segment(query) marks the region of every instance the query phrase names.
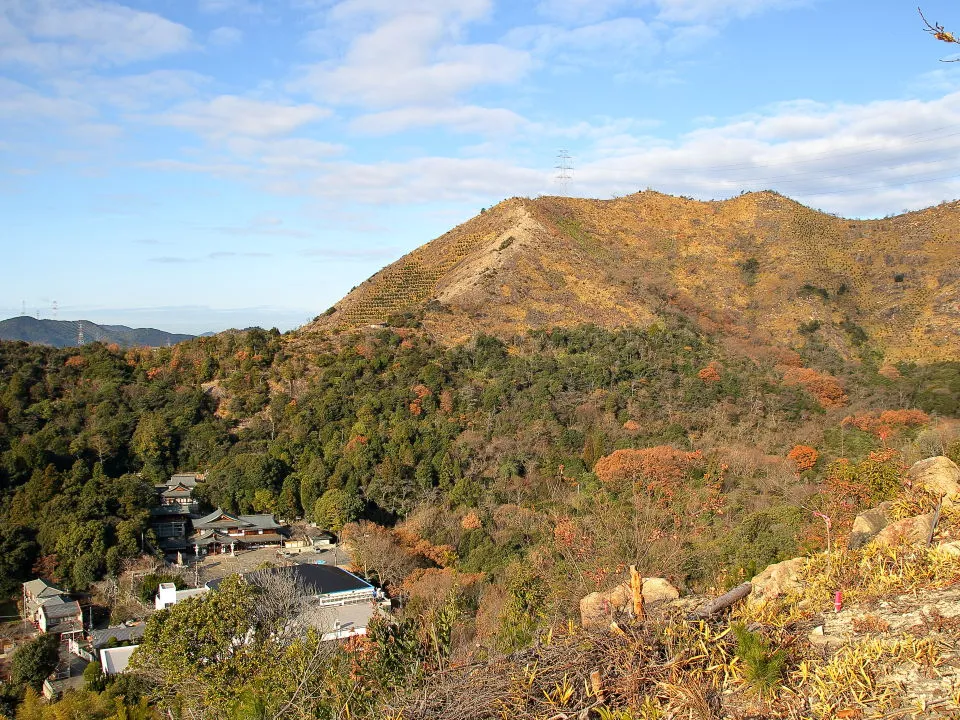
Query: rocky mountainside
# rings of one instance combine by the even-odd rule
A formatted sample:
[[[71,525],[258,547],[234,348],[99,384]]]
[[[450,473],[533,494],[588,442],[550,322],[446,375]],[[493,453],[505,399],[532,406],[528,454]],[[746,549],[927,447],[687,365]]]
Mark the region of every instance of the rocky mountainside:
[[[745,194],[726,201],[702,202],[647,192],[608,201],[552,197],[506,200],[379,271],[304,330],[328,330],[383,323],[407,311],[424,311],[424,327],[447,343],[455,343],[480,330],[504,337],[533,328],[594,323],[609,328],[649,324],[659,310],[673,309],[696,319],[704,329],[749,342],[782,345],[815,333],[843,354],[867,342],[884,353],[888,361],[960,359],[960,202],[880,220],[849,220],[817,212],[773,192]]]
[[[150,347],[165,347],[196,337],[192,335],[172,333],[151,328],[132,328],[121,325],[99,325],[87,320],[75,321],[41,320],[25,315],[0,321],[0,340],[17,340],[56,347],[73,347],[79,344],[79,326],[82,325],[84,343],[94,342],[115,343],[123,347],[145,346]]]

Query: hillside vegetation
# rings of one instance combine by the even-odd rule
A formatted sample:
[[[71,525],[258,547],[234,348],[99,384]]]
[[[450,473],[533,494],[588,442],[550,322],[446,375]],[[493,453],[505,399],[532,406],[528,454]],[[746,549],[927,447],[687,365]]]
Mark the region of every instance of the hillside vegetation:
[[[737,341],[794,344],[811,334],[848,356],[868,339],[888,361],[960,359],[960,310],[955,299],[960,295],[960,206],[956,202],[881,220],[848,220],[814,211],[773,192],[749,193],[727,201],[702,202],[647,192],[608,201],[552,197],[506,200],[379,271],[312,324],[313,329],[347,328],[382,322],[404,311],[425,309],[424,326],[448,345],[461,342],[480,330],[504,338],[533,329],[594,323],[607,328],[647,325],[666,307],[695,319],[703,327]]]
[[[196,493],[206,506],[310,520],[341,533],[359,570],[386,588],[400,611],[372,627],[368,640],[333,649],[308,632],[292,639],[254,588],[235,582],[203,613],[186,604],[152,619],[138,673],[45,707],[24,684],[0,687],[7,714],[23,720],[48,717],[369,718],[573,717],[584,710],[604,720],[677,716],[793,717],[859,710],[865,701],[826,697],[831,672],[844,683],[865,662],[895,664],[913,653],[934,670],[952,659],[911,638],[834,663],[797,640],[830,604],[829,590],[841,580],[855,603],[880,602],[880,592],[942,592],[956,579],[956,563],[936,550],[898,554],[845,547],[858,512],[887,501],[908,515],[929,511],[930,499],[907,485],[906,467],[930,455],[960,459],[960,374],[955,331],[956,266],[937,254],[927,230],[957,212],[953,205],[854,227],[766,193],[710,205],[648,194],[610,202],[558,199],[508,201],[378,274],[313,325],[291,334],[253,330],[193,339],[169,348],[127,350],[98,343],[67,350],[0,341],[0,586],[10,596],[22,580],[38,574],[94,596],[153,546],[148,520],[155,483],[178,471],[206,471]],[[683,604],[609,634],[580,632],[580,600],[620,584],[633,564],[643,576],[664,578],[693,599],[735,586],[775,562],[809,554],[807,590],[778,604],[737,611],[737,626],[689,621]],[[886,260],[833,275],[801,239],[832,238],[820,251],[837,267],[851,246],[865,253],[912,242],[918,259],[885,286]],[[882,320],[891,308],[919,308],[903,328]],[[744,232],[744,250],[731,249],[730,228]],[[600,689],[590,686],[595,667],[605,668]],[[956,532],[953,515],[944,514],[943,533]]]

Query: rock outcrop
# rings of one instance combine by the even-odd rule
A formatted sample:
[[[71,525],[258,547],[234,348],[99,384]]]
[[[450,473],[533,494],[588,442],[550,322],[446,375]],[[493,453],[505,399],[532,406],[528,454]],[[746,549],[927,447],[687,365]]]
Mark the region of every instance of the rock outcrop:
[[[877,507],[862,512],[855,518],[848,544],[849,549],[857,549],[865,545],[881,531],[890,524],[891,520],[889,513],[892,503],[886,501]]]
[[[632,599],[630,585],[626,582],[605,591],[593,592],[580,600],[581,625],[586,629],[605,629],[615,620],[629,611]],[[663,578],[644,578],[642,592],[645,604],[650,604],[679,599],[679,590]]]
[[[951,460],[944,456],[936,456],[916,462],[908,471],[908,477],[915,487],[921,487],[935,494],[944,496],[944,506],[960,504],[960,468]]]
[[[900,542],[917,543],[927,543],[934,528],[934,512],[918,516],[904,519],[890,524],[883,528],[870,542],[885,545],[893,545]]]
[[[754,588],[747,601],[750,605],[776,598],[786,594],[791,591],[800,589],[799,574],[808,559],[802,557],[798,557],[778,563],[769,566],[749,581]]]

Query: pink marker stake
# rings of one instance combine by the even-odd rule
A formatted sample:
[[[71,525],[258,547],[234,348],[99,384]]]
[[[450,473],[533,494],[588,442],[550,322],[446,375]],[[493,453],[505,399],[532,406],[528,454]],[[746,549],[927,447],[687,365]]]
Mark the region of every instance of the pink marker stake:
[[[843,602],[843,597],[842,593],[839,589],[835,594],[835,612],[838,613],[841,611]]]

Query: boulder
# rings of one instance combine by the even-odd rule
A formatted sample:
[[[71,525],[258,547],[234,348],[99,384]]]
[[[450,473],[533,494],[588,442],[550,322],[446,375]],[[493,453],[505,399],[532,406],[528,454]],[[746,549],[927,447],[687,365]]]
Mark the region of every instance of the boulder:
[[[937,456],[918,461],[908,470],[908,477],[915,486],[922,487],[936,494],[945,496],[944,501],[945,506],[960,504],[960,468],[949,458],[942,456]]]
[[[668,581],[663,578],[644,578],[642,592],[645,603],[655,603],[665,601],[675,600],[679,598],[679,590]]]
[[[849,549],[857,549],[865,545],[891,522],[888,512],[893,503],[885,502],[878,507],[864,511],[855,518],[848,544]]]
[[[908,518],[889,524],[870,541],[873,544],[889,545],[904,541],[911,543],[926,543],[932,532],[935,513],[928,513],[920,516]]]
[[[953,556],[960,556],[960,541],[952,541],[939,545],[939,549]]]
[[[749,581],[753,587],[752,592],[748,599],[748,604],[754,604],[784,595],[791,591],[800,589],[799,574],[808,559],[799,557],[771,565]]]
[[[581,625],[585,629],[606,629],[610,623],[631,610],[632,596],[629,583],[625,582],[608,590],[591,593],[580,600]],[[644,578],[643,591],[644,603],[648,604],[677,599],[679,595],[677,588],[663,578]]]

